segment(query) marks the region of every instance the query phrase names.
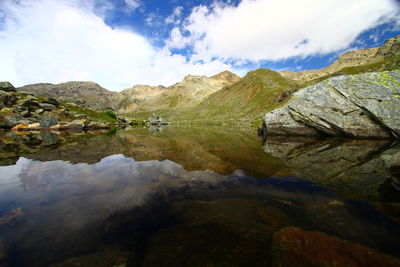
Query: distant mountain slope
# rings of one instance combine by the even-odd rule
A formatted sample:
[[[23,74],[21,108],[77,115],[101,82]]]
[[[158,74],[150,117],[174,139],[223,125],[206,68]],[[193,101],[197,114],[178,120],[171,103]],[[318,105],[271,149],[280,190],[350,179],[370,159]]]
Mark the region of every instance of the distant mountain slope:
[[[117,107],[117,111],[121,113],[125,113],[130,112],[138,108],[139,104],[149,99],[159,95],[169,89],[161,85],[157,86],[143,85],[136,85],[120,92],[123,96],[123,98],[120,102]]]
[[[343,69],[350,68],[354,68],[370,64],[376,64],[383,63],[389,59],[400,56],[400,35],[386,40],[385,43],[380,47],[378,47],[347,52],[341,56],[334,62],[330,65],[324,68],[311,70],[305,70],[297,72],[288,71],[284,70],[279,73],[283,76],[301,82],[307,82],[327,76],[336,73]],[[381,69],[372,69],[372,71],[377,71]]]
[[[209,117],[219,117],[224,118],[229,112],[232,116],[232,118],[245,118],[249,119],[260,114],[264,114],[267,109],[272,108],[279,104],[284,98],[283,93],[292,89],[295,90],[298,85],[297,82],[282,76],[277,72],[267,69],[258,69],[249,73],[239,81],[216,92],[203,100],[196,108],[200,114]]]
[[[192,107],[200,103],[205,98],[223,87],[240,80],[240,77],[228,71],[223,72],[210,77],[202,76],[188,75],[180,82],[169,87],[159,95],[147,99],[138,105],[138,110],[147,111],[145,110],[168,109],[175,109]]]
[[[59,101],[70,102],[90,108],[99,110],[114,109],[123,98],[121,94],[116,92],[112,92],[93,82],[65,82],[67,83],[55,84],[42,84],[44,83],[28,85],[17,88],[17,91],[23,93],[29,93],[41,96],[52,97]]]

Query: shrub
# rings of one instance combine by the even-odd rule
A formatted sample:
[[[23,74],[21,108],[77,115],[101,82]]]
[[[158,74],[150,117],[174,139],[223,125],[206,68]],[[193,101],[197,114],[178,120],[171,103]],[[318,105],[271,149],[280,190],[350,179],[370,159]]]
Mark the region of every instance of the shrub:
[[[116,119],[117,119],[117,117],[115,113],[111,110],[108,110],[104,113],[111,118]]]

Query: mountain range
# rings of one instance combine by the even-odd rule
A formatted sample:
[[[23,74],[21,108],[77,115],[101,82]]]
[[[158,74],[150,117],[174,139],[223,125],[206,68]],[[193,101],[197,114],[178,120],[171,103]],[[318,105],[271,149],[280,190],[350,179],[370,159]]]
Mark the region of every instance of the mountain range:
[[[71,102],[89,108],[100,110],[111,109],[127,117],[138,119],[146,119],[153,113],[159,114],[171,121],[204,122],[244,122],[257,123],[265,113],[284,104],[293,92],[331,77],[346,74],[355,74],[376,71],[400,69],[400,35],[387,40],[381,47],[362,49],[345,53],[329,66],[321,69],[301,71],[297,72],[287,71],[276,72],[268,69],[260,69],[249,72],[242,78],[228,71],[225,71],[211,77],[203,76],[188,75],[180,82],[168,87],[162,86],[136,85],[119,92],[112,92],[93,82],[70,82],[59,84],[34,84],[16,88],[20,92],[29,93],[54,98],[60,101]]]

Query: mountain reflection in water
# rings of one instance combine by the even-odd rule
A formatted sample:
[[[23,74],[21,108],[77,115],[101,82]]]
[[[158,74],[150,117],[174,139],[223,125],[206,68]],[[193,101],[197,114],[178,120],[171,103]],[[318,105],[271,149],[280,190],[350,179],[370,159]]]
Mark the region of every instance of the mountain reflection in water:
[[[135,128],[111,134],[101,134],[54,146],[30,150],[28,145],[21,142],[12,148],[2,140],[0,146],[8,148],[1,150],[16,159],[11,165],[0,167],[0,263],[7,266],[127,266],[244,266],[293,265],[293,258],[300,267],[318,263],[318,258],[306,253],[311,249],[320,257],[351,266],[385,265],[397,267],[398,261],[393,257],[400,257],[400,216],[399,194],[396,188],[399,180],[397,168],[400,164],[400,149],[398,145],[385,141],[353,141],[334,139],[317,140],[311,139],[269,138],[263,143],[250,131],[214,127],[208,128],[177,128],[167,127],[161,131],[144,128]],[[300,249],[286,240],[297,239],[304,243]],[[316,244],[310,248],[306,244]]]

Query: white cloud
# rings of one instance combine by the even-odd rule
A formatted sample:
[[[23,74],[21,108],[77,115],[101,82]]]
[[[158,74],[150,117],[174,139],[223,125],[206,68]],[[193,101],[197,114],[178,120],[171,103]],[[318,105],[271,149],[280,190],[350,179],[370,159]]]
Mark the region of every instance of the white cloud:
[[[165,19],[165,23],[168,24],[180,24],[181,22],[181,14],[182,16],[183,7],[181,6],[176,6],[172,14]]]
[[[138,8],[142,5],[141,1],[137,0],[124,0],[125,3],[127,7],[130,12],[133,11]]]
[[[26,84],[42,82],[58,83],[73,80],[88,80],[96,82],[111,90],[120,90],[131,86],[136,83],[147,84],[162,84],[169,85],[175,83],[191,72],[205,74],[213,74],[229,67],[217,62],[206,62],[202,64],[187,62],[185,58],[177,55],[173,56],[169,53],[155,48],[142,36],[129,30],[114,29],[106,25],[101,17],[95,15],[94,7],[85,0],[86,6],[79,5],[79,0],[37,0],[33,1],[25,1],[21,4],[10,2],[0,5],[0,9],[4,11],[7,15],[3,26],[0,30],[0,80],[9,80],[16,86],[21,86]]]
[[[256,61],[261,60],[278,60],[296,56],[306,56],[316,54],[324,54],[338,51],[350,46],[353,41],[365,30],[387,22],[400,20],[398,5],[395,0],[305,0],[301,1],[295,0],[244,0],[236,7],[216,3],[213,7],[197,6],[183,25],[183,30],[190,33],[192,40],[191,44],[199,55],[205,57],[215,57],[244,59]]]

